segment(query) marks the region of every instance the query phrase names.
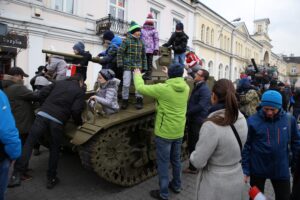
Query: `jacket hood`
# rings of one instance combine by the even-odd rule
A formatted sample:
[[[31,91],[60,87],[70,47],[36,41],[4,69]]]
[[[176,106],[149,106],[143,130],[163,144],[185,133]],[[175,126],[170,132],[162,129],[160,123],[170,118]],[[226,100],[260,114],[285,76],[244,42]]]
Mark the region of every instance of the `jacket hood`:
[[[21,81],[16,79],[15,77],[10,75],[4,74],[2,82],[2,87],[5,88],[6,88],[14,84],[23,84],[23,83],[22,79]]]
[[[102,84],[101,88],[118,88],[119,85],[121,81],[119,79],[115,78],[112,79],[108,81],[103,85]]]
[[[257,108],[259,117],[260,117],[265,120],[268,121],[276,120],[274,121],[276,121],[280,119],[285,115],[285,111],[281,108],[278,112],[274,117],[273,119],[267,118],[266,117],[263,111],[262,106],[260,106]]]
[[[188,35],[186,35],[184,31],[180,32],[175,32],[175,35],[180,37],[184,36],[188,37],[186,38],[189,39]]]
[[[166,83],[170,85],[176,92],[182,92],[186,90],[187,86],[183,78],[182,77],[178,77],[176,78],[171,78],[166,81]]]
[[[212,112],[208,115],[208,119],[209,118],[215,115],[219,115],[223,117],[225,117],[225,109],[219,109],[221,110],[217,110],[213,112]],[[245,118],[243,114],[239,111],[238,117],[237,120],[244,118]]]
[[[112,45],[117,46],[115,47],[120,47],[121,43],[122,43],[122,39],[118,36],[114,35],[116,36],[112,39],[111,44]]]

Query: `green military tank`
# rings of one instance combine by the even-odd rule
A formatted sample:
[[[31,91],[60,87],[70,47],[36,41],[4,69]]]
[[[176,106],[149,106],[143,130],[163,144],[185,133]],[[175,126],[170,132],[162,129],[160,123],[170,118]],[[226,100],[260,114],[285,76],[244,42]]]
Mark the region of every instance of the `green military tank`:
[[[133,104],[135,99],[129,99],[130,106],[125,110],[120,110],[120,112],[109,116],[102,116],[87,110],[84,111],[85,123],[80,127],[75,127],[73,123],[69,122],[66,127],[65,136],[66,134],[66,145],[72,144],[78,152],[83,166],[96,172],[101,177],[110,182],[123,186],[131,186],[139,183],[157,174],[156,170],[154,136],[155,100],[144,96],[144,108],[140,110],[136,110]],[[163,81],[167,78],[161,71],[161,67],[153,71],[153,80],[147,81],[147,85]],[[164,48],[160,50],[162,55],[158,64],[168,65],[171,61],[171,55],[169,49]],[[64,56],[70,62],[74,59],[80,59],[80,56],[66,53],[43,50],[41,51],[48,54]],[[94,94],[92,92],[87,92],[86,98]],[[98,58],[93,58],[92,62],[98,62]]]
[[[152,177],[157,174],[156,167],[156,160],[154,138],[155,100],[144,95],[144,108],[137,111],[133,104],[135,103],[134,90],[131,90],[132,98],[128,100],[130,104],[128,108],[110,116],[103,116],[89,110],[84,111],[85,124],[77,128],[72,122],[68,123],[65,130],[65,144],[73,146],[79,154],[82,165],[86,168],[94,171],[102,178],[112,183],[123,186],[132,186]],[[146,84],[154,84],[159,82],[163,82],[167,78],[161,70],[161,66],[168,66],[171,61],[171,50],[162,46],[160,49],[160,57],[156,62],[157,69],[153,69],[152,76],[152,80],[146,81]],[[58,52],[43,50],[43,53],[47,53],[55,55],[66,56],[70,61],[73,58],[80,59],[80,56]],[[182,159],[187,158],[187,146],[185,142],[182,145]],[[95,93],[89,91],[86,95],[86,99]],[[193,88],[192,80],[187,83]],[[97,62],[98,58],[93,58],[92,62]]]

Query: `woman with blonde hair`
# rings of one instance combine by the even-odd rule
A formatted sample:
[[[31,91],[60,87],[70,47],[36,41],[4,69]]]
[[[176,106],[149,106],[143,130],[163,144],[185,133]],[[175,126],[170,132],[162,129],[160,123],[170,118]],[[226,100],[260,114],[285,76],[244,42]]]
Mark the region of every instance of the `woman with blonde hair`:
[[[212,106],[210,110],[208,118],[203,124],[199,134],[199,138],[195,150],[190,156],[190,160],[193,165],[200,170],[197,178],[196,195],[196,200],[240,200],[245,198],[244,188],[243,173],[240,161],[241,159],[241,151],[247,137],[247,129],[248,131],[246,120],[242,113],[238,109],[238,103],[235,94],[235,90],[231,81],[226,79],[220,79],[213,85],[211,100]]]

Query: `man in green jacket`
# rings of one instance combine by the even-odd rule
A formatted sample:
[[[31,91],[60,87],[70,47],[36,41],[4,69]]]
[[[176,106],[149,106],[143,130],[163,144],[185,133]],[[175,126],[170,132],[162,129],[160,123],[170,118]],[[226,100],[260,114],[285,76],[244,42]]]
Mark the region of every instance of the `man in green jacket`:
[[[179,193],[181,189],[181,159],[180,161],[182,138],[183,138],[186,119],[187,104],[189,92],[189,88],[182,77],[183,73],[183,67],[178,63],[170,65],[168,70],[166,69],[163,71],[168,74],[169,79],[165,83],[161,83],[152,85],[145,85],[141,73],[139,69],[135,69],[134,74],[134,82],[136,89],[139,93],[153,97],[157,100],[157,108],[155,126],[155,135],[156,151],[158,170],[160,190],[154,190],[150,191],[150,195],[154,198],[163,200],[168,199],[168,187],[175,193]],[[168,169],[170,161],[173,169],[173,179],[169,184]]]

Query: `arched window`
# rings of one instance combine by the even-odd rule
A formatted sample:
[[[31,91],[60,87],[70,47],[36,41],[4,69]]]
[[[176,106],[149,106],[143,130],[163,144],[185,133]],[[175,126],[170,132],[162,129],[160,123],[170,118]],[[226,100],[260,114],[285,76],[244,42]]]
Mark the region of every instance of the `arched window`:
[[[225,78],[228,79],[229,79],[229,69],[228,64],[225,68]]]
[[[211,33],[211,45],[214,46],[214,30],[212,28]]]
[[[219,66],[218,76],[218,80],[222,78],[223,78],[223,66],[221,63]]]
[[[206,25],[202,24],[201,31],[201,41],[204,42],[205,36],[204,37],[205,31],[205,26]]]
[[[230,51],[230,39],[228,37],[227,42],[227,51]]]
[[[234,81],[237,79],[238,79],[238,74],[237,67],[235,67],[234,70],[234,79],[233,77]]]
[[[213,63],[211,60],[208,64],[208,71],[211,77],[212,75],[213,77]]]
[[[209,27],[207,27],[206,32],[206,43],[209,44],[209,34],[210,36],[209,31],[210,31]]]
[[[204,58],[201,59],[202,63],[202,68],[204,68],[205,70],[206,62]]]

